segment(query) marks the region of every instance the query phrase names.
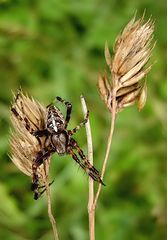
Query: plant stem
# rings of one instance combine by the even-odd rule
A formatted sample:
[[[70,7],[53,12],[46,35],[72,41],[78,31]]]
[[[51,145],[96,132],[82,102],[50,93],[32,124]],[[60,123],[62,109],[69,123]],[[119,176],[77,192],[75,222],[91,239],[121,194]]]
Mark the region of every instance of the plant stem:
[[[88,203],[88,207],[89,225],[89,239],[91,240],[95,240],[95,221],[93,209],[92,207],[94,202],[94,182],[92,178],[90,176],[89,179],[89,190]],[[87,141],[88,157],[89,162],[93,165],[93,148],[92,139],[90,123],[89,118],[85,126],[86,128]],[[87,113],[87,108],[85,100],[83,96],[81,96],[82,111],[85,117]]]
[[[111,123],[110,130],[108,138],[107,146],[104,160],[101,173],[101,178],[103,179],[107,164],[107,163],[109,156],[111,146],[113,137],[114,130],[116,117],[116,109],[117,105],[116,98],[116,93],[117,89],[115,88],[113,88],[112,95],[112,108]],[[102,185],[100,184],[99,183],[98,189],[95,196],[94,202],[92,208],[93,206],[93,210],[95,213],[95,210],[97,203],[101,190]]]
[[[44,162],[45,178],[46,196],[47,195],[48,211],[48,216],[51,223],[54,237],[54,240],[59,240],[58,232],[57,230],[56,221],[52,213],[51,199],[50,186],[49,188],[48,177],[47,172],[49,172],[45,169],[49,166],[46,166],[49,164],[46,162]]]

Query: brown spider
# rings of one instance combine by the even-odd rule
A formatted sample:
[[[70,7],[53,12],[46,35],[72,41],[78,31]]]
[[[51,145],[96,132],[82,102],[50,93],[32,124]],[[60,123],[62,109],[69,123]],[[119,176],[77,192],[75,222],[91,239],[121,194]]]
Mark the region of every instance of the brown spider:
[[[43,129],[35,131],[30,127],[31,124],[27,118],[21,118],[17,111],[13,106],[11,109],[12,113],[21,121],[23,121],[26,128],[32,135],[36,137],[38,141],[41,146],[41,150],[37,154],[32,164],[32,184],[31,188],[34,193],[34,199],[38,199],[45,189],[41,192],[38,190],[42,187],[39,185],[39,179],[37,171],[38,167],[54,153],[58,153],[60,155],[66,154],[70,154],[72,157],[91,178],[96,181],[104,185],[103,181],[102,181],[98,170],[93,166],[90,163],[84,154],[82,150],[72,136],[75,133],[83,126],[84,126],[88,119],[89,111],[84,120],[76,127],[72,130],[67,130],[67,128],[70,118],[72,107],[71,103],[67,102],[59,97],[55,98],[66,106],[66,116],[65,118],[59,109],[51,103],[47,106],[46,111],[45,127]],[[44,146],[42,146],[40,138],[45,137]],[[78,155],[73,151],[75,150],[78,154]],[[23,114],[25,109],[22,109]]]

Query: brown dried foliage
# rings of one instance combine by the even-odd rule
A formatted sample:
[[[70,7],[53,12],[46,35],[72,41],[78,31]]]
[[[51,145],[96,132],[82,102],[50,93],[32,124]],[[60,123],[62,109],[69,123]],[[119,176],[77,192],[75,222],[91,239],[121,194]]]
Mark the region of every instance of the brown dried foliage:
[[[18,91],[18,94],[13,96],[13,100],[11,109],[15,109],[17,111],[18,115],[11,111],[11,120],[13,127],[11,134],[10,140],[11,146],[11,159],[18,169],[28,176],[32,177],[32,164],[36,156],[38,151],[40,151],[41,147],[37,139],[29,132],[33,130],[36,131],[36,130],[43,129],[45,124],[44,119],[45,119],[46,109],[39,103],[32,98],[30,98],[22,93],[22,91]],[[43,163],[38,169],[38,173],[40,182],[43,186],[46,180],[46,176],[45,171]],[[49,158],[46,164],[46,170],[48,174],[49,162]],[[43,144],[43,140],[41,137],[41,144]],[[26,129],[26,126],[28,126],[29,130]],[[28,119],[28,124],[27,122]]]
[[[117,104],[116,112],[120,111],[124,108],[132,105],[137,102],[137,106],[139,111],[144,107],[146,101],[147,93],[147,89],[146,82],[142,81],[142,80],[147,74],[151,70],[151,65],[146,66],[150,58],[152,50],[155,44],[152,44],[153,33],[154,29],[154,22],[150,19],[144,23],[144,14],[143,17],[136,21],[134,16],[124,29],[121,35],[117,39],[114,49],[114,54],[113,58],[111,57],[108,45],[106,42],[105,49],[105,56],[106,62],[111,72],[112,78],[112,84],[108,79],[106,74],[99,75],[98,86],[99,91],[102,99],[105,103],[109,110],[112,112],[113,89],[116,93],[116,106]]]

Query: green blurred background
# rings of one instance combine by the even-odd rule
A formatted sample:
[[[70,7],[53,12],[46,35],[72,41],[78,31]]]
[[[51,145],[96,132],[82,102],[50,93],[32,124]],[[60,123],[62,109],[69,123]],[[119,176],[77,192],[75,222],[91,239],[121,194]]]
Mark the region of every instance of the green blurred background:
[[[151,16],[156,20],[155,37],[157,44],[152,59],[156,63],[147,77],[149,93],[147,103],[142,112],[138,113],[135,107],[129,108],[119,114],[116,125],[113,144],[105,177],[106,187],[103,188],[98,204],[96,220],[96,240],[167,240],[167,166],[166,162],[167,150],[167,33],[167,5],[164,0],[118,0],[85,0],[81,1],[73,0],[0,0],[0,6],[0,160],[1,167],[0,178],[0,239],[13,240],[48,240],[53,239],[51,228],[47,215],[47,208],[45,196],[34,202],[30,187],[30,179],[19,171],[13,164],[9,158],[9,131],[11,126],[9,118],[9,108],[12,97],[11,92],[20,87],[42,103],[46,105],[52,101],[57,95],[73,103],[73,111],[69,128],[75,127],[83,118],[80,101],[81,93],[85,96],[90,113],[94,147],[94,160],[96,168],[101,169],[110,123],[109,114],[101,101],[96,88],[98,72],[104,70],[106,66],[103,53],[105,40],[108,40],[111,50],[117,35],[132,17],[136,9],[139,18],[146,8],[146,20]],[[54,213],[56,217],[60,239],[67,240],[88,240],[88,232],[87,201],[88,195],[88,179],[69,156],[60,157],[55,155],[52,160],[50,174],[50,178],[56,180],[51,187]],[[86,151],[86,145],[85,128],[76,134],[76,138],[82,148]]]

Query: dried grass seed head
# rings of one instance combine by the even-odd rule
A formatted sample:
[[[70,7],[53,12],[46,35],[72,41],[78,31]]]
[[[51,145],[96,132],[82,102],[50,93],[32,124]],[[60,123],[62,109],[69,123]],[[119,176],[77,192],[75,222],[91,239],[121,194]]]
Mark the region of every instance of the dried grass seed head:
[[[110,111],[112,111],[112,100],[113,88],[117,89],[116,90],[117,112],[121,111],[125,107],[132,105],[136,102],[139,110],[143,108],[146,101],[146,97],[147,93],[146,89],[146,83],[141,81],[147,74],[151,70],[151,65],[146,67],[145,67],[149,60],[151,55],[152,50],[155,44],[152,44],[154,25],[153,21],[150,19],[144,23],[144,14],[143,17],[135,21],[135,17],[130,21],[124,29],[121,35],[117,39],[114,48],[115,53],[112,60],[107,42],[105,45],[105,56],[106,62],[110,69],[112,77],[112,83],[108,80],[106,76],[99,76],[98,87],[101,97],[104,101]]]
[[[35,158],[41,147],[37,139],[30,133],[32,130],[37,131],[35,130],[43,129],[45,124],[45,119],[46,109],[39,103],[32,98],[30,98],[26,95],[25,95],[19,90],[16,96],[14,94],[11,109],[11,120],[13,127],[10,138],[11,150],[11,159],[18,169],[28,176],[32,177],[32,164]],[[43,164],[37,169],[39,177],[42,184],[45,182],[45,175],[44,168]],[[41,142],[42,144],[42,137]],[[49,158],[48,161],[49,164]]]

